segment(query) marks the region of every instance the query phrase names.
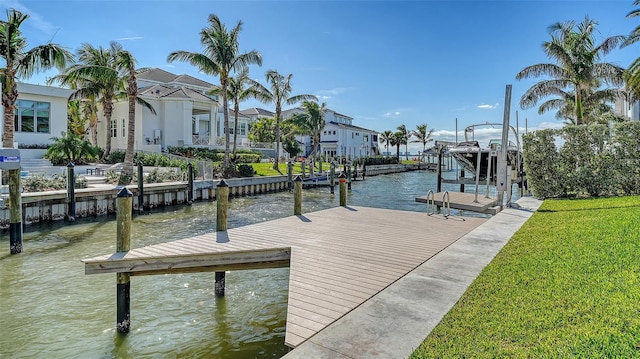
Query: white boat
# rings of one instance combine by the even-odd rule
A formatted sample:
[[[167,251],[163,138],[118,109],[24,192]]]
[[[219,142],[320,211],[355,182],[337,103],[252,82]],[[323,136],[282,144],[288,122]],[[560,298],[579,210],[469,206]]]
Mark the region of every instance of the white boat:
[[[501,139],[492,139],[486,146],[481,147],[478,141],[467,139],[467,133],[473,133],[474,128],[478,126],[495,126],[500,124],[487,123],[487,124],[472,125],[465,129],[465,141],[461,142],[456,146],[449,148],[449,152],[464,170],[466,174],[470,174],[475,178],[476,173],[478,166],[478,156],[480,156],[480,167],[479,178],[486,181],[488,168],[491,167],[491,181],[495,180],[496,176],[497,159],[501,152]],[[521,166],[522,162],[521,152],[518,144],[509,141],[507,151],[507,163],[514,170]],[[490,167],[488,160],[490,154],[492,161]],[[514,133],[516,131],[511,127]]]

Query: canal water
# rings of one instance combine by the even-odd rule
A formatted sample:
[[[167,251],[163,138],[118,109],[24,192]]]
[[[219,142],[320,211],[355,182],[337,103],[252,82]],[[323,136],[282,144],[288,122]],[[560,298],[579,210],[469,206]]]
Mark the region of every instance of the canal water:
[[[227,274],[227,289],[225,298],[215,298],[213,273],[204,273],[133,277],[131,287],[132,330],[126,337],[115,333],[115,274],[85,276],[81,259],[114,252],[116,234],[115,217],[81,221],[74,224],[59,223],[29,227],[24,234],[24,253],[9,256],[8,234],[3,232],[0,247],[0,358],[279,358],[288,351],[284,341],[288,286],[288,268],[231,272]],[[425,205],[414,202],[414,198],[435,189],[436,176],[433,172],[417,171],[371,177],[354,183],[347,200],[350,205],[406,210],[416,212],[425,211]],[[135,216],[132,225],[132,247],[144,246],[215,231],[216,202],[200,202],[191,206],[177,207],[147,215]],[[280,218],[293,214],[293,193],[280,193],[231,199],[229,207],[229,228]],[[303,196],[303,213],[339,206],[338,187],[332,196],[327,187],[305,190]],[[452,184],[448,190],[457,190]]]

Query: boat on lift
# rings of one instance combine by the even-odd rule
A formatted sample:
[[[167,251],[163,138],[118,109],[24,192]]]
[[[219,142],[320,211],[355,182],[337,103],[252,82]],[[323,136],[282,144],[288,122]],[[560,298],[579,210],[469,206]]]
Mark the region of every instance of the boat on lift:
[[[458,163],[467,173],[472,174],[475,178],[478,165],[478,156],[480,156],[479,171],[479,177],[482,181],[487,179],[487,172],[490,171],[491,178],[492,182],[496,177],[497,159],[500,154],[502,145],[502,139],[491,139],[487,145],[483,147],[480,146],[479,142],[473,139],[469,140],[468,133],[474,134],[475,127],[484,126],[502,126],[502,124],[495,123],[480,124],[472,125],[465,128],[465,141],[459,143],[455,146],[448,149],[450,155],[454,157]],[[507,164],[515,170],[520,168],[522,164],[522,156],[519,141],[515,129],[509,125],[515,137],[516,143],[509,141],[507,149]],[[488,159],[491,156],[492,161],[490,165]]]

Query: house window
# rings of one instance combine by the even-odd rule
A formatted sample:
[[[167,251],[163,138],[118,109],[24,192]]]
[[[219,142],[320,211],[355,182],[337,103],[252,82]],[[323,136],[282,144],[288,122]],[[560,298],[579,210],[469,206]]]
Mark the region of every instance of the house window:
[[[50,133],[50,103],[26,100],[17,100],[14,115],[14,131],[19,132],[23,132]]]
[[[354,133],[352,131],[352,140],[354,137]]]
[[[125,120],[124,118],[120,121],[122,122],[121,133],[121,137],[126,137],[125,126],[126,128],[125,124]]]
[[[117,137],[117,121],[116,119],[112,119],[111,121],[110,128],[111,137],[113,138]]]
[[[243,136],[246,136],[247,134],[247,124],[245,123],[240,123],[239,130],[239,134]]]
[[[336,135],[336,131],[334,129],[333,134],[334,135]]]
[[[363,142],[368,142],[368,135],[363,135]]]

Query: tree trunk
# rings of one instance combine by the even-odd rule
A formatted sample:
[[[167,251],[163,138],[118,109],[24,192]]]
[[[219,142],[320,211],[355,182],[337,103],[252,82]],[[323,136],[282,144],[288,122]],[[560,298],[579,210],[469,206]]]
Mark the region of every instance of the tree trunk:
[[[113,103],[109,98],[103,102],[103,107],[104,107],[103,111],[105,116],[106,123],[106,127],[105,150],[102,156],[103,161],[109,156],[111,149],[111,120],[113,107]]]
[[[274,159],[273,169],[278,170],[279,159],[280,139],[280,121],[281,107],[279,103],[277,103],[276,106],[276,122],[275,126],[276,142],[275,161]]]
[[[581,100],[580,89],[577,85],[575,88],[575,93],[576,113],[576,125],[581,125],[583,121],[583,110]]]
[[[224,120],[225,142],[225,152],[223,160],[223,170],[225,177],[228,175],[229,168],[230,146],[229,120],[228,115],[228,106],[227,87],[227,83],[228,79],[221,73],[220,78],[222,87],[223,103],[223,116]]]
[[[127,147],[125,155],[123,170],[124,176],[120,178],[129,183],[119,183],[122,184],[130,184],[133,177],[133,162],[134,156],[135,134],[135,104],[137,95],[129,93],[128,97],[128,119],[127,142]],[[129,86],[136,86],[135,82],[133,85],[129,84]]]
[[[16,101],[18,96],[17,85],[12,73],[11,74],[7,68],[5,84],[2,89],[2,103],[4,107],[4,131],[2,139],[2,144],[4,148],[14,148],[14,142],[15,115],[14,114]]]
[[[234,162],[236,162],[236,157],[237,141],[238,127],[239,127],[238,123],[238,119],[239,105],[237,99],[234,102],[234,111],[235,115],[234,132],[233,149],[232,153],[233,153]]]

